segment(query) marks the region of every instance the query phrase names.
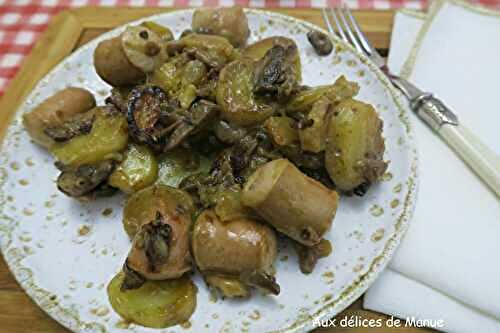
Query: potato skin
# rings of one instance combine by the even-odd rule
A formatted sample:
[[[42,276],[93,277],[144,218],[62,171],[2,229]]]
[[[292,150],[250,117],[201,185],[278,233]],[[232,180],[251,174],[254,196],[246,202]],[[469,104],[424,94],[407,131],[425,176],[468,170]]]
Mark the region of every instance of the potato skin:
[[[156,181],[158,174],[158,163],[155,156],[151,150],[146,146],[131,144],[125,153],[125,159],[121,162],[110,176],[109,180],[109,184],[114,187],[118,188],[122,191],[129,194],[133,193],[150,185]]]
[[[137,289],[122,291],[121,288],[124,278],[124,273],[118,273],[109,283],[107,287],[108,298],[112,307],[120,316],[126,320],[146,327],[157,328],[163,328],[168,327],[186,322],[190,318],[196,307],[196,297],[197,289],[193,282],[187,278],[183,278],[174,280],[156,281],[146,281],[142,286]]]
[[[35,143],[47,148],[51,147],[55,142],[43,132],[46,128],[59,126],[68,121],[78,114],[85,112],[95,107],[96,103],[95,99],[91,92],[81,88],[69,87],[59,91],[45,100],[30,112],[23,115],[23,122],[24,126]]]
[[[191,243],[196,263],[200,270],[215,273],[220,273],[234,275],[238,275],[241,273],[261,270],[265,271],[271,267],[277,256],[277,244],[276,237],[272,229],[265,225],[249,219],[243,218],[222,222],[212,210],[205,210],[198,218],[194,226]]]
[[[332,180],[340,191],[350,192],[362,184],[370,184],[376,181],[385,171],[388,165],[383,160],[385,145],[382,135],[383,122],[378,116],[375,110],[371,105],[352,99],[346,99],[337,105],[329,121],[325,152],[325,166]]]
[[[301,148],[305,151],[316,153],[323,151],[325,147],[326,135],[329,113],[330,115],[331,104],[327,97],[320,99],[314,103],[311,110],[307,116],[307,121],[313,124],[298,131],[300,140]]]
[[[306,246],[313,246],[319,243],[324,235],[330,228],[336,213],[339,198],[337,193],[327,188],[322,184],[304,174],[289,161],[285,159],[277,159],[261,166],[253,173],[245,184],[242,195],[243,204],[252,208],[267,222],[284,234]]]
[[[135,84],[144,79],[145,79],[145,74],[133,65],[126,56],[122,48],[121,36],[119,36],[114,38],[102,41],[99,43],[94,52],[94,66],[97,73],[104,81],[113,86],[123,86]]]

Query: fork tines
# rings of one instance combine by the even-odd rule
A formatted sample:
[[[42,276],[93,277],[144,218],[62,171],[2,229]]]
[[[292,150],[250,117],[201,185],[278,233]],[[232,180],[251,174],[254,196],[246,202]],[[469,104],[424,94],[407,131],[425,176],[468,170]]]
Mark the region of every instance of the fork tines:
[[[322,13],[329,32],[334,35],[337,33],[340,38],[346,42],[352,44],[357,50],[370,56],[374,54],[374,50],[366,37],[363,33],[348,7],[344,4],[343,4],[334,8],[323,8]]]

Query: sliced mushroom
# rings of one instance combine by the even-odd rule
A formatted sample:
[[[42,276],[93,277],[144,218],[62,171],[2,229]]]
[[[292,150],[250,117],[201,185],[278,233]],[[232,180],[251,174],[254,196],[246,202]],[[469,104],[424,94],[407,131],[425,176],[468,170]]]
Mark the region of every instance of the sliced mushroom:
[[[324,56],[329,54],[332,52],[333,46],[329,36],[324,33],[321,32],[316,30],[314,30],[307,33],[307,37],[309,41],[318,55]]]
[[[330,242],[326,239],[322,239],[317,245],[311,247],[305,246],[297,242],[294,242],[294,247],[298,255],[299,265],[301,272],[305,274],[309,274],[312,273],[319,259],[329,256],[332,251],[332,246]]]
[[[113,171],[115,166],[115,162],[110,160],[106,160],[92,165],[82,165],[75,168],[66,167],[59,165],[62,171],[57,180],[57,185],[59,190],[69,196],[77,198],[83,197],[89,194],[105,183]]]
[[[272,115],[275,111],[275,106],[270,102],[263,101],[257,98],[254,91],[254,61],[249,59],[241,59],[232,62],[224,67],[220,74],[217,86],[217,104],[221,106],[221,117],[233,126],[250,127],[259,124]]]
[[[128,103],[127,119],[130,132],[132,137],[137,141],[148,145],[157,150],[161,150],[165,143],[164,132],[169,126],[178,119],[163,119],[168,117],[162,117],[162,112],[161,105],[167,102],[167,98],[165,93],[161,88],[153,86],[147,86],[145,87],[139,87],[132,90]]]
[[[56,142],[62,142],[67,141],[79,135],[87,134],[91,131],[95,116],[95,113],[91,110],[84,113],[78,114],[71,120],[64,123],[58,126],[49,127],[44,130],[44,133],[49,137]]]
[[[169,136],[168,141],[163,151],[168,151],[178,146],[190,135],[203,128],[218,114],[219,108],[216,104],[206,100],[199,100],[193,104],[187,114]]]
[[[283,100],[290,96],[293,91],[297,88],[300,83],[300,65],[297,72],[296,62],[298,57],[298,49],[295,42],[286,46],[280,45],[275,45],[269,49],[261,59],[257,61],[254,72],[254,91],[258,94],[262,94],[276,96],[279,100]]]
[[[240,47],[244,46],[250,34],[247,17],[241,7],[231,7],[229,8],[216,8],[212,9],[208,8],[198,9],[194,12],[192,22],[192,30],[198,33],[219,35],[228,39],[234,47]]]
[[[253,220],[243,218],[222,222],[212,210],[206,210],[198,217],[193,230],[191,243],[194,257],[197,265],[204,275],[208,277],[207,282],[214,281],[210,277],[215,276],[222,277],[227,276],[246,285],[259,287],[273,294],[279,294],[279,286],[270,272],[277,255],[277,242],[274,232],[268,227]],[[245,296],[243,292],[236,296]],[[229,297],[235,295],[225,294]],[[223,293],[224,288],[220,288]]]
[[[267,163],[257,169],[245,184],[242,195],[243,203],[252,208],[267,222],[274,226],[277,230],[307,246],[312,246],[318,244],[323,236],[330,228],[336,213],[338,202],[338,196],[336,192],[329,189],[320,183],[300,172],[292,163],[285,159],[279,159]]]

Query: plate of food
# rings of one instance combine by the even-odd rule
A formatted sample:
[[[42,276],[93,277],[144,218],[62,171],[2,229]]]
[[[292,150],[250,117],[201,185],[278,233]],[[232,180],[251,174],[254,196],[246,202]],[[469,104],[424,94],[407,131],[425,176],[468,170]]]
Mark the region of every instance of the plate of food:
[[[175,11],[136,21],[104,34],[73,53],[42,79],[17,112],[4,140],[0,160],[0,235],[2,254],[18,282],[41,308],[73,332],[307,332],[338,313],[360,296],[387,264],[405,232],[414,208],[417,183],[417,154],[405,103],[380,71],[367,58],[310,23],[274,13],[250,9],[230,8]]]

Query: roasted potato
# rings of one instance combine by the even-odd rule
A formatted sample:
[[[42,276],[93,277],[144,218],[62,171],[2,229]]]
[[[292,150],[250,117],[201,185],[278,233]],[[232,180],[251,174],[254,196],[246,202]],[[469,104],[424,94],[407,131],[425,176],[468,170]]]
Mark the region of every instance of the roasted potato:
[[[156,281],[146,281],[140,288],[129,290],[122,290],[121,287],[123,285],[124,273],[121,272],[112,279],[108,285],[107,290],[109,301],[114,310],[125,320],[144,326],[154,328],[163,328],[168,327],[186,322],[190,318],[196,307],[196,297],[197,289],[193,282],[187,278],[182,278],[174,280]]]
[[[88,91],[81,88],[69,87],[59,91],[45,100],[31,111],[23,115],[23,124],[29,134],[34,142],[48,149],[55,144],[55,141],[44,132],[48,129],[56,127],[72,120],[78,115],[88,111],[95,107],[96,102],[94,96]]]
[[[199,90],[209,84],[207,78],[207,66],[202,62],[196,59],[190,60],[185,53],[173,57],[159,68],[148,78],[148,82],[161,88],[166,92],[171,99],[177,99],[183,109],[187,109],[199,95],[202,96]]]
[[[185,52],[191,55],[196,59],[202,62],[207,66],[214,69],[219,70],[225,65],[238,57],[238,53],[227,39],[219,36],[191,33],[178,40],[167,43],[167,52],[172,55]]]
[[[301,148],[305,151],[314,153],[318,153],[324,150],[329,117],[331,109],[333,109],[332,104],[328,98],[323,97],[314,103],[311,110],[306,117],[301,123],[300,129],[298,130],[298,134],[300,141]]]
[[[130,144],[124,154],[124,160],[118,165],[109,178],[109,184],[112,186],[117,188],[126,193],[133,193],[146,187],[152,184],[156,181],[158,174],[158,163],[154,154],[148,147],[142,145]]]
[[[241,190],[228,189],[223,191],[217,195],[217,202],[213,210],[217,216],[222,222],[226,222],[231,221],[236,219],[253,218],[258,218],[258,216],[249,208],[243,205],[241,198]]]
[[[338,189],[345,192],[353,191],[359,186],[366,188],[384,174],[388,164],[383,161],[385,145],[382,135],[383,123],[374,109],[371,105],[352,99],[347,99],[337,105],[329,122],[327,136],[325,154],[325,166],[332,180]]]
[[[287,111],[292,113],[297,112],[308,112],[311,108],[320,98],[325,97],[329,99],[333,103],[337,103],[344,99],[356,96],[359,91],[359,86],[357,83],[349,81],[342,75],[331,85],[326,85],[304,90],[300,92],[291,98],[287,105]]]
[[[52,146],[51,152],[60,163],[67,166],[77,166],[85,164],[92,164],[107,159],[113,158],[113,155],[120,152],[126,148],[128,140],[128,135],[127,122],[124,116],[114,111],[110,111],[107,107],[97,107],[95,111],[95,119],[90,133],[78,136],[66,142],[56,144]]]
[[[319,243],[324,235],[330,228],[336,213],[339,198],[337,193],[327,188],[320,183],[305,175],[286,159],[278,159],[267,163],[257,169],[245,184],[242,194],[243,204],[254,209],[264,220],[289,237],[307,246],[313,246]]]
[[[246,59],[240,59],[229,64],[220,72],[219,82],[217,86],[217,102],[221,108],[221,116],[228,122],[237,126],[250,126],[258,124],[262,122],[273,114],[275,110],[274,107],[262,101],[258,100],[253,91],[253,74],[254,66],[253,61]]]
[[[298,132],[296,128],[294,128],[294,123],[292,119],[288,117],[285,116],[281,117],[271,117],[266,120],[263,125],[275,145],[280,146],[286,146],[291,145],[299,141],[299,137]]]
[[[159,163],[159,171],[157,183],[174,187],[178,187],[182,180],[191,175],[199,173],[208,173],[210,166],[210,161],[205,156],[187,149],[178,148],[172,151],[160,155],[158,159]]]
[[[229,8],[205,8],[195,10],[192,20],[192,30],[197,33],[218,35],[227,38],[234,47],[241,47],[245,45],[250,33],[247,17],[241,7],[233,7]]]

